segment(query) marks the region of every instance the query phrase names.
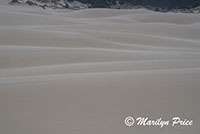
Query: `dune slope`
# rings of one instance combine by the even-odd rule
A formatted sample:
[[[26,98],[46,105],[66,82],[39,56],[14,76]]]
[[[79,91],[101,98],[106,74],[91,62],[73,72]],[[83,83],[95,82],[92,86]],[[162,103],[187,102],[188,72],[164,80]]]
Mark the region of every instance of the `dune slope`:
[[[53,10],[45,10],[35,7],[12,6],[1,2],[0,9],[0,133],[5,134],[86,134],[90,133],[101,134],[134,134],[132,133],[144,134],[148,133],[155,134],[198,134],[200,125],[200,109],[199,105],[200,97],[200,16],[192,14],[157,13],[141,9],[137,10],[122,10],[92,9],[80,11],[68,12],[60,12]],[[170,120],[173,116],[177,116],[194,120],[194,125],[190,127],[179,126],[175,127],[167,126],[161,129],[155,126],[143,127],[139,126],[127,127],[124,123],[124,118],[129,115],[136,117],[141,116],[146,116],[152,119],[159,118],[159,117]]]

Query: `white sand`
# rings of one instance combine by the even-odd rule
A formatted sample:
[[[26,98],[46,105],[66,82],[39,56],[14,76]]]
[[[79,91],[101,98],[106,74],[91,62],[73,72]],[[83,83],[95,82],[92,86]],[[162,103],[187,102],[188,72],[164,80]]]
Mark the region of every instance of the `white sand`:
[[[200,118],[200,15],[191,14],[169,13],[157,13],[141,9],[137,10],[124,10],[94,9],[70,12],[60,12],[48,9],[44,10],[38,7],[20,6],[8,5],[6,0],[1,0],[0,3],[0,134],[117,134],[200,134]],[[191,127],[172,127],[168,126],[163,128],[155,127],[143,127],[135,126],[128,128],[124,123],[124,118],[129,115],[134,117],[143,116],[147,116],[153,119],[161,117],[168,121],[174,116],[180,116],[180,117],[194,120],[194,125]]]

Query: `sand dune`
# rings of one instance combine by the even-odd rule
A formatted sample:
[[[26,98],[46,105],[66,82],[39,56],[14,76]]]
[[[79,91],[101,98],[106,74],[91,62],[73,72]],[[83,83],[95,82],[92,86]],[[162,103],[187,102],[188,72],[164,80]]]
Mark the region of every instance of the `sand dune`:
[[[44,10],[40,8],[34,7],[15,5],[9,5],[4,0],[0,0],[0,133],[5,134],[86,134],[91,133],[108,134],[134,134],[132,133],[145,134],[149,133],[156,134],[199,134],[200,120],[200,108],[199,106],[200,96],[200,16],[193,14],[169,13],[158,13],[142,9],[134,10],[92,9],[73,11],[60,12],[56,10]],[[134,117],[143,116],[147,116],[152,119],[159,118],[170,119],[175,116],[194,120],[194,126],[178,126],[174,127],[168,126],[161,128],[154,126],[149,126],[145,127],[139,126],[127,127],[124,123],[125,117],[130,115]]]

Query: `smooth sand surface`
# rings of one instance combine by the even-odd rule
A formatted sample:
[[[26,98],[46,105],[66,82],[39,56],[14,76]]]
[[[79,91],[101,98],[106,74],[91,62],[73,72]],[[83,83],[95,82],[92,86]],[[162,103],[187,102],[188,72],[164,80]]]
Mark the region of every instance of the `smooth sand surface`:
[[[44,10],[38,7],[33,7],[18,5],[8,5],[6,0],[1,0],[0,5],[0,134],[200,134],[200,59],[200,14],[158,13],[142,9],[132,10],[90,9],[78,11],[62,11],[48,9]],[[156,126],[137,126],[129,127],[125,126],[124,121],[125,117],[130,115],[134,117],[144,116],[153,119],[161,118],[168,120],[175,116],[179,116],[184,119],[189,119],[194,120],[194,125],[190,127],[186,126],[166,126],[163,128]]]

